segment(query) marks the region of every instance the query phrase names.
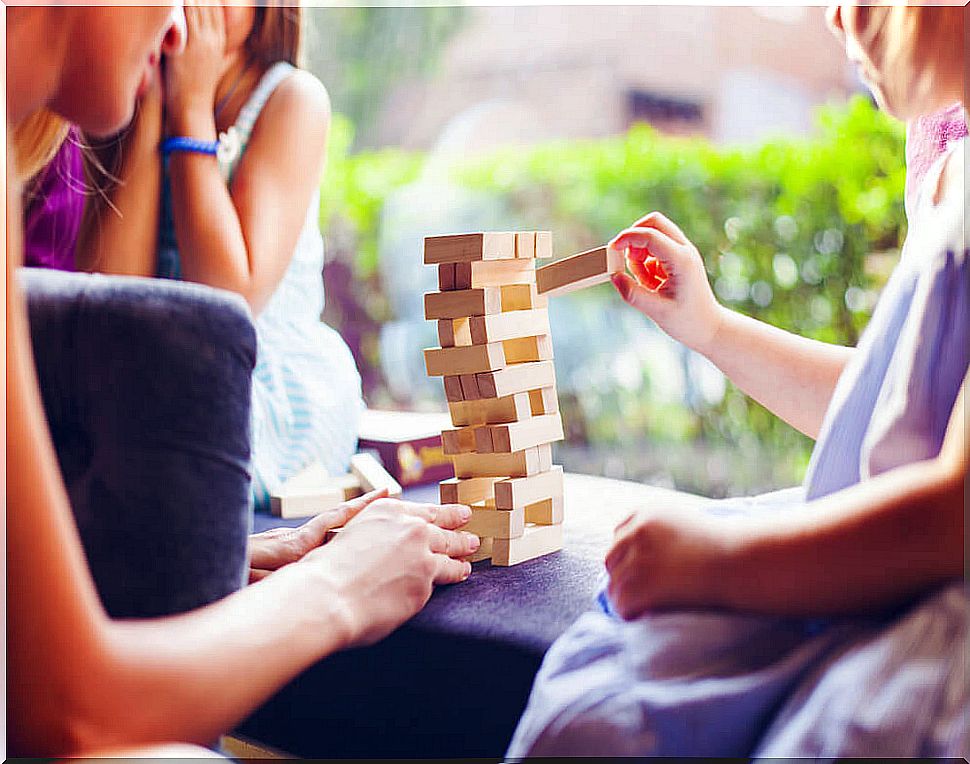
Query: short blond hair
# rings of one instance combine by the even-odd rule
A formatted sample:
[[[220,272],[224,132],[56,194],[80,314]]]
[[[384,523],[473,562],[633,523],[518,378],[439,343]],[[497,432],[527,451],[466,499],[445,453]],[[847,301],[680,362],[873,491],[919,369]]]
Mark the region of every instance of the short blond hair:
[[[42,108],[30,115],[13,128],[12,142],[13,154],[19,174],[18,180],[25,183],[31,179],[53,159],[68,135],[70,124],[60,116],[46,109]]]

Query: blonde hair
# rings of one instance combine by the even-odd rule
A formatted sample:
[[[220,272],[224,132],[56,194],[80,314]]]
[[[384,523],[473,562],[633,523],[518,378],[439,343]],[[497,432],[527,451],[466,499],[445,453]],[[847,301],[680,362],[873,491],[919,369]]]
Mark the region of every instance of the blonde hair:
[[[938,101],[942,90],[953,90],[945,94],[962,99],[964,95],[964,8],[954,6],[855,5],[842,7],[844,28],[856,38],[869,65],[879,74],[881,87],[889,108],[894,111],[911,103],[916,109],[943,106]],[[960,82],[952,81],[955,73]],[[851,12],[852,19],[844,18]]]
[[[25,184],[44,168],[55,156],[68,135],[70,124],[57,114],[42,108],[27,117],[13,129],[12,142],[13,154],[19,174],[19,180]]]

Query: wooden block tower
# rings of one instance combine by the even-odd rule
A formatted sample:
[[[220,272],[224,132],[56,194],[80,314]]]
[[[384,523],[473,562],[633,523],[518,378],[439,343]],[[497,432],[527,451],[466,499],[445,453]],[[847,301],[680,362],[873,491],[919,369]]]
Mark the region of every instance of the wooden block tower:
[[[440,347],[424,350],[428,375],[442,377],[454,429],[442,431],[443,451],[454,463],[456,477],[440,484],[440,501],[470,505],[474,515],[463,529],[481,536],[482,545],[472,560],[491,558],[493,565],[510,566],[562,548],[563,468],[552,464],[551,443],[564,437],[559,411],[546,297],[536,290],[536,259],[552,258],[551,232],[487,232],[425,238],[424,263],[438,267],[439,292],[425,294],[425,318],[437,321]]]

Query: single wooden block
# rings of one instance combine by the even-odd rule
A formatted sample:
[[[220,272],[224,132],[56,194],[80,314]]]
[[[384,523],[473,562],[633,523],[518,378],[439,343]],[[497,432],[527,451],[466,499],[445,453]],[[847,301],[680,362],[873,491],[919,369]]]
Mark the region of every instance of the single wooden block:
[[[515,232],[486,232],[425,237],[424,243],[424,264],[486,260],[515,258]]]
[[[516,364],[497,371],[485,372],[476,375],[480,397],[485,398],[497,398],[541,388],[555,386],[555,373],[552,361],[541,361],[533,363]]]
[[[476,446],[479,453],[506,453],[515,452],[543,444],[551,443],[563,439],[561,415],[557,414],[543,415],[512,423],[481,426],[476,434]],[[488,445],[492,446],[490,451],[483,447]],[[483,434],[480,430],[487,430],[489,434]]]
[[[457,289],[455,276],[456,272],[456,263],[444,263],[438,266],[438,283],[440,291],[451,291]]]
[[[536,232],[516,232],[516,257],[524,259],[534,259],[536,255]]]
[[[549,335],[550,330],[548,310],[544,308],[539,309],[505,312],[494,315],[471,317],[467,319],[470,329],[470,340],[475,344],[481,344],[530,336]]]
[[[536,234],[536,259],[551,259],[553,256],[553,245],[551,232],[547,231],[538,231]]]
[[[520,478],[512,478],[495,483],[494,490],[495,505],[499,509],[509,510],[534,504],[551,497],[563,497],[563,468],[555,464],[550,471]]]
[[[446,376],[443,380],[446,400],[450,402],[459,402],[464,400],[463,393],[459,376]]]
[[[480,537],[480,547],[471,555],[461,558],[461,560],[473,563],[489,559],[491,557],[493,546],[493,539],[489,537]]]
[[[495,539],[493,543],[492,556],[492,564],[498,566],[510,566],[560,550],[563,542],[562,524],[554,525],[526,525],[523,536],[512,539]]]
[[[559,295],[609,281],[612,274],[623,272],[625,268],[625,259],[623,253],[606,247],[601,247],[558,260],[537,270],[537,285],[539,293],[548,296]]]
[[[473,374],[464,374],[459,376],[462,394],[464,400],[477,400],[482,398],[477,379],[477,375]]]
[[[493,484],[500,478],[494,477],[479,477],[477,478],[463,479],[453,478],[443,481],[439,485],[439,494],[440,502],[446,504],[462,504],[471,505],[493,497]]]
[[[438,336],[440,347],[454,347],[456,344],[454,330],[454,321],[451,319],[441,319],[437,321]]]
[[[468,289],[490,287],[498,287],[511,284],[535,284],[535,264],[533,260],[522,260],[518,259],[459,263],[454,264],[455,270],[455,284],[454,289]]]
[[[530,394],[519,393],[514,395],[501,398],[464,401],[449,403],[452,422],[455,426],[508,423],[529,417],[533,415]]]
[[[522,477],[549,470],[552,462],[551,447],[547,445],[515,453],[490,454],[467,453],[455,455],[452,459],[454,465],[456,477],[461,479],[477,477]]]
[[[548,298],[538,292],[536,284],[509,284],[499,287],[501,294],[501,312],[530,310],[547,307],[548,303]],[[467,314],[471,315],[485,315],[483,314]]]
[[[460,529],[482,537],[491,537],[495,539],[508,539],[522,536],[525,529],[525,516],[523,508],[509,511],[481,506],[473,506],[471,519]]]
[[[562,496],[548,498],[533,504],[527,505],[524,509],[526,522],[541,525],[555,525],[563,522],[564,514],[564,500]]]
[[[457,290],[447,292],[434,292],[425,294],[425,315],[428,320],[451,318],[459,318],[477,315],[485,315],[499,313],[502,309],[502,289],[497,287],[479,289]]]
[[[308,517],[338,506],[344,502],[362,495],[360,483],[356,476],[350,474],[333,477],[326,475],[322,468],[310,467],[282,485],[276,495],[271,495],[270,502],[271,513],[282,518],[293,518]]]
[[[465,427],[461,428],[448,430],[443,430],[441,434],[442,442],[442,450],[445,455],[452,455],[468,453],[473,453],[476,449],[476,438],[475,433],[476,427]]]
[[[502,342],[506,364],[512,364],[552,360],[553,356],[553,347],[549,335],[532,336],[506,340]]]
[[[507,364],[502,343],[482,344],[463,347],[447,347],[426,349],[424,352],[427,375],[432,376],[441,376],[459,374],[468,374],[504,368]]]
[[[368,453],[358,453],[351,457],[350,468],[353,475],[358,479],[361,489],[365,492],[387,488],[389,497],[399,498],[402,494],[402,487],[374,456]]]
[[[552,386],[529,391],[530,406],[532,415],[535,416],[555,413],[559,411],[558,398],[556,388]]]
[[[452,326],[455,346],[463,347],[473,345],[471,332],[470,317],[457,318],[452,320]]]

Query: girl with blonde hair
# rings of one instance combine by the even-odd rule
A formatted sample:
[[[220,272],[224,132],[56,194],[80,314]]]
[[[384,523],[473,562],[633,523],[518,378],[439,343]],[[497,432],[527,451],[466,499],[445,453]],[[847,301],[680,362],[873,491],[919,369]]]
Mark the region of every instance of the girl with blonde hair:
[[[600,598],[602,612],[586,614],[552,646],[545,659],[507,756],[717,756],[781,758],[896,757],[963,757],[970,748],[970,687],[965,650],[970,630],[970,600],[963,577],[966,539],[964,500],[968,468],[966,389],[970,351],[970,236],[965,219],[970,198],[964,177],[967,137],[952,143],[923,180],[901,259],[857,348],[835,347],[789,334],[720,307],[710,289],[701,255],[675,223],[655,211],[616,236],[610,246],[626,254],[631,273],[613,277],[620,296],[675,338],[707,356],[750,396],[817,441],[803,488],[696,508],[670,505],[645,507],[619,525],[605,562],[610,579]],[[829,20],[883,108],[903,120],[932,113],[959,100],[965,114],[964,48],[967,8],[850,5],[830,8]],[[656,262],[668,278],[658,285]]]

